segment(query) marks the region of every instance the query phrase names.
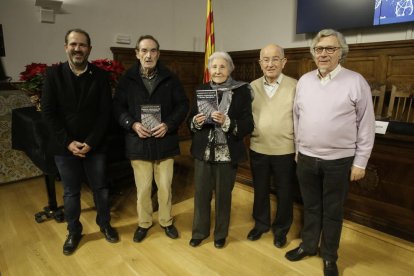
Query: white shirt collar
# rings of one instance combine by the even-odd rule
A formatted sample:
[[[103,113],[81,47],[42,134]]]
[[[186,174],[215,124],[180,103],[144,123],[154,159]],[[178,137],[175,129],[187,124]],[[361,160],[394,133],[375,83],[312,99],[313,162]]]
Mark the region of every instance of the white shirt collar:
[[[275,82],[271,83],[268,82],[264,76],[263,79],[263,83],[266,87],[266,85],[269,86],[276,87],[274,86],[280,85],[281,82],[283,78],[283,74],[281,73],[278,78],[277,78]]]
[[[68,62],[70,68],[73,73],[77,76],[79,76],[84,73],[88,70],[88,64],[90,63],[87,63],[84,69],[85,70],[80,71],[82,72],[77,73],[72,66],[70,62]]]
[[[269,98],[272,98],[276,92],[283,78],[283,74],[280,74],[276,81],[273,83],[269,83],[267,82],[265,77],[263,77],[263,84],[265,91]]]
[[[320,80],[322,84],[329,82],[331,80],[341,71],[342,67],[339,63],[336,68],[332,71],[329,73],[324,77],[320,74],[319,70],[317,70],[317,75]]]

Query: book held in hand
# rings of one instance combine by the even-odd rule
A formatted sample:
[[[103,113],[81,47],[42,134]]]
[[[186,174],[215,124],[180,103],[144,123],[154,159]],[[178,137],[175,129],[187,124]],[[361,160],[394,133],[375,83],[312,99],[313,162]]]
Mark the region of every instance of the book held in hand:
[[[150,130],[162,123],[161,122],[161,105],[141,105],[141,123],[146,129]]]
[[[213,124],[215,123],[211,117],[211,113],[215,111],[218,111],[218,103],[217,90],[196,90],[196,95],[198,110],[199,113],[203,113],[206,117],[205,125],[206,124]]]

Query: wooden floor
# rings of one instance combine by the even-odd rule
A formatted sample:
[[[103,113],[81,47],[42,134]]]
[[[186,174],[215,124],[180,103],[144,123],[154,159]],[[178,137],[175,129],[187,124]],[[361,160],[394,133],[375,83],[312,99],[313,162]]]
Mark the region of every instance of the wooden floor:
[[[191,235],[193,208],[193,198],[186,199],[174,205],[175,224],[180,232],[180,239],[174,240],[167,238],[154,217],[155,223],[142,243],[133,243],[132,237],[137,225],[135,188],[124,189],[124,194],[115,198],[112,214],[112,223],[120,233],[121,241],[116,244],[110,244],[104,240],[95,222],[95,214],[91,192],[84,190],[82,196],[82,212],[81,221],[84,227],[84,236],[77,251],[71,256],[62,255],[62,247],[66,234],[66,224],[53,221],[35,223],[34,213],[42,209],[47,202],[42,177],[0,186],[0,276],[40,275],[207,275],[322,275],[322,263],[320,257],[313,257],[294,263],[287,261],[284,257],[285,252],[298,246],[301,215],[300,208],[295,207],[295,221],[289,234],[287,247],[278,249],[272,245],[273,236],[267,232],[260,240],[253,242],[247,240],[246,236],[253,224],[251,214],[253,195],[251,188],[237,183],[233,193],[232,217],[227,246],[221,250],[214,248],[211,235],[199,248],[193,248],[188,245]],[[341,275],[414,275],[414,244],[347,221],[344,224],[338,264]],[[59,182],[57,186],[58,201],[62,204],[62,189]]]

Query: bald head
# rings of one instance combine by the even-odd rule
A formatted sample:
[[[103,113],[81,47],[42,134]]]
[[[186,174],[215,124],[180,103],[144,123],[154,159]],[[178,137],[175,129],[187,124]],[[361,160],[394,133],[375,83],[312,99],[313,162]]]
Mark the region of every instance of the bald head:
[[[286,63],[286,59],[284,57],[284,51],[282,47],[276,44],[269,44],[261,49],[260,54],[260,60],[259,62],[265,78],[268,83],[274,83],[280,75]]]
[[[267,45],[261,49],[260,54],[260,59],[262,59],[263,55],[267,55],[265,54],[270,52],[273,53],[274,53],[281,58],[284,58],[284,49],[280,46],[276,44],[269,44]]]

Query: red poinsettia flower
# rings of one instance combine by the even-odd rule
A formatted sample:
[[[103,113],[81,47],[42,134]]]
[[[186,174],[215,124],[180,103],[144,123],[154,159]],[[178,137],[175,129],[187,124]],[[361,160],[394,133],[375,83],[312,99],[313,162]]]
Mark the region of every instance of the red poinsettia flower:
[[[125,71],[125,69],[121,63],[117,61],[113,60],[103,59],[97,59],[90,62],[100,68],[109,72],[110,82],[112,88],[114,88],[117,86],[119,79],[124,71]]]
[[[23,81],[17,85],[19,89],[23,90],[29,94],[29,96],[34,96],[40,99],[42,90],[43,83],[45,76],[45,72],[48,64],[40,63],[32,63],[25,66],[26,70],[20,73],[20,81]],[[125,70],[120,62],[106,59],[98,59],[90,62],[97,66],[109,72],[111,87],[115,88],[117,84],[120,77]],[[56,63],[51,66],[57,65],[60,63]]]
[[[36,94],[40,94],[42,88],[44,76],[47,65],[43,63],[32,63],[30,64],[25,66],[26,70],[20,73],[20,80],[24,82],[19,85],[19,88],[29,93]]]

